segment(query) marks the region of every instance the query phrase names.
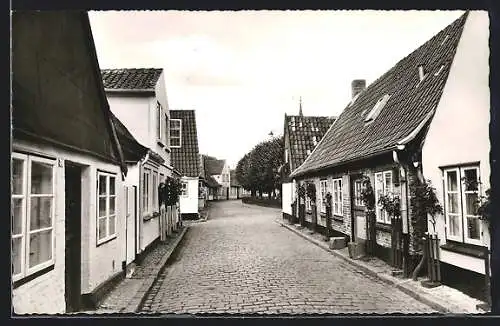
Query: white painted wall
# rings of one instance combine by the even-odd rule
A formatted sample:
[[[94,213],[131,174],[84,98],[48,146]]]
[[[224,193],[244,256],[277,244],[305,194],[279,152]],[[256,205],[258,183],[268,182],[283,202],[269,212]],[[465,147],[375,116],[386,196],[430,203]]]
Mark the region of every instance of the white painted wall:
[[[471,11],[466,21],[443,93],[442,97],[430,126],[423,148],[422,157],[423,174],[426,179],[430,179],[442,204],[444,195],[441,166],[454,165],[478,161],[480,162],[480,176],[483,184],[482,191],[489,188],[490,169],[489,158],[490,145],[489,136],[490,99],[489,82],[489,20],[487,11]],[[482,260],[441,250],[440,254],[441,260],[447,263],[484,274],[484,264]],[[441,216],[437,219],[436,230],[443,244],[445,241],[445,218]],[[489,246],[490,241],[487,227],[483,224],[483,242],[485,246]],[[433,225],[429,222],[429,231]]]
[[[188,196],[180,196],[179,200],[180,204],[180,214],[194,214],[198,213],[198,183],[199,179],[191,177],[182,177],[181,180],[188,183]]]
[[[292,215],[292,210],[291,206],[292,202],[292,190],[293,184],[291,183],[283,183],[282,186],[282,212],[288,214]]]
[[[145,248],[149,245],[156,239],[160,236],[160,219],[159,217],[155,217],[143,222],[142,218],[141,217],[142,223],[142,235],[143,233],[141,244],[141,250],[145,250]]]
[[[55,175],[56,191],[55,208],[55,266],[53,270],[13,290],[13,304],[15,311],[20,313],[37,312],[64,312],[65,308],[64,288],[65,280],[64,276],[65,264],[65,195],[64,162],[67,160],[84,165],[82,173],[82,214],[81,283],[82,293],[89,293],[99,285],[115,274],[121,271],[121,262],[125,260],[124,240],[125,236],[124,209],[123,184],[119,166],[110,163],[106,163],[92,157],[63,150],[47,145],[39,145],[24,141],[15,140],[13,144],[13,151],[20,150],[34,154],[40,154],[56,158],[62,162],[61,166],[57,165]],[[116,228],[117,237],[107,243],[97,246],[96,235],[97,216],[96,201],[97,169],[116,174],[116,187],[117,191],[116,204],[117,223]]]
[[[147,97],[142,97],[120,96],[107,93],[107,99],[111,110],[115,115],[126,127],[129,131],[139,143],[146,147],[151,148],[150,133],[150,129],[154,127],[150,125],[150,120],[153,119],[149,106],[150,106],[151,98]]]

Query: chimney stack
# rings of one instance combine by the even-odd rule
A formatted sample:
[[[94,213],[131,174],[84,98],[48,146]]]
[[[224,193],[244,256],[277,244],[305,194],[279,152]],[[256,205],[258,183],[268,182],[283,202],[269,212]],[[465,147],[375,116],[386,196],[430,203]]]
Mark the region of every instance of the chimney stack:
[[[354,79],[351,84],[352,94],[352,98],[353,98],[366,88],[366,80],[362,79]]]

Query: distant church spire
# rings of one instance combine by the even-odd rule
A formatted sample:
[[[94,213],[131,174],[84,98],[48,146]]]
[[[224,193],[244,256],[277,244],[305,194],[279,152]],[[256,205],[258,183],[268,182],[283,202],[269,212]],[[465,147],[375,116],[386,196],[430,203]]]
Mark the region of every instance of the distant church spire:
[[[302,107],[302,99],[300,95],[299,102],[299,116],[303,116]]]

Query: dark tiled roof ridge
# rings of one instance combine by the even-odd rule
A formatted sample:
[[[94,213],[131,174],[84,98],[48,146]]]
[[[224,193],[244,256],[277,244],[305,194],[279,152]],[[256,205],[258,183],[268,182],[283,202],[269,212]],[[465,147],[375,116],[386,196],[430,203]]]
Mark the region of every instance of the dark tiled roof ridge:
[[[198,143],[196,117],[195,110],[170,110],[170,119],[182,119],[182,126],[181,135],[182,139],[180,148],[172,148],[171,157],[172,165],[181,172],[182,175],[193,177],[202,176]]]
[[[363,90],[354,103],[349,103],[312,153],[292,174],[292,176],[313,171],[380,153],[394,146],[397,142],[411,134],[426,119],[430,116],[437,106],[440,100],[458,44],[468,12],[466,12],[408,55],[402,59]],[[390,98],[375,120],[368,124],[364,124],[364,118],[383,94],[391,94]],[[419,82],[417,66],[422,63],[426,69],[426,77]],[[445,33],[449,37],[442,37]]]
[[[105,89],[110,90],[116,89],[131,90],[153,90],[163,71],[163,68],[111,68],[109,69],[101,69],[101,75]]]

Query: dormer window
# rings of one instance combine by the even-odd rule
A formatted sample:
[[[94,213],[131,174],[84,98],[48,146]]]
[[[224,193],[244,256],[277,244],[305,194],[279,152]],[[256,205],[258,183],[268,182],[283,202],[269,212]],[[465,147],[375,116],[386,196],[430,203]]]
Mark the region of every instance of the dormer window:
[[[170,147],[174,148],[178,148],[181,147],[182,124],[182,119],[170,119]]]
[[[308,157],[311,153],[311,151],[308,149],[306,152]]]
[[[378,116],[382,109],[386,104],[390,97],[391,96],[387,94],[385,95],[379,99],[372,109],[365,118],[365,123],[368,123],[372,121]]]
[[[302,121],[299,122],[299,127],[301,127],[302,129],[303,124],[302,126]]]

